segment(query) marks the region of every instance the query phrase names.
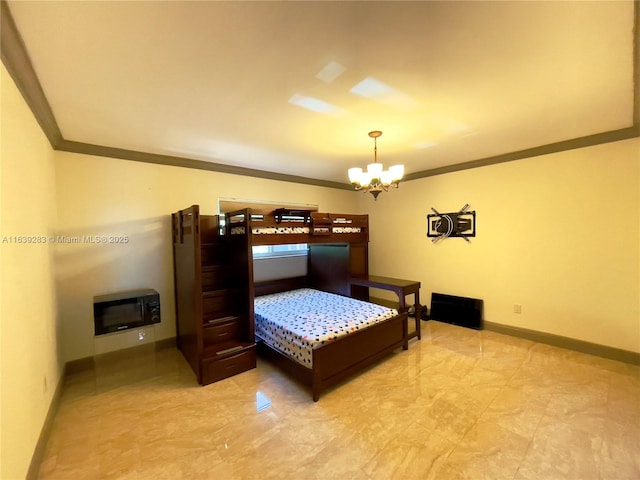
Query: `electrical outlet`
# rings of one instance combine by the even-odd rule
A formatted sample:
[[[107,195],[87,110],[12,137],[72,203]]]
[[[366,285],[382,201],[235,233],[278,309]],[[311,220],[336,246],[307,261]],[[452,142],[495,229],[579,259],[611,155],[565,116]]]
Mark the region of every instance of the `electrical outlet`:
[[[521,314],[522,312],[522,305],[520,304],[514,304],[513,308],[513,312],[516,314]]]
[[[45,375],[43,375],[43,392],[46,393],[48,389],[48,385],[47,376]]]

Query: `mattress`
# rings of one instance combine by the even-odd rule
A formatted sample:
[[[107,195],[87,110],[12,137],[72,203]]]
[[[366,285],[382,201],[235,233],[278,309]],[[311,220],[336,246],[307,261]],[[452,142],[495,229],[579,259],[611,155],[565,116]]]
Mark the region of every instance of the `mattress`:
[[[397,310],[355,299],[312,289],[306,288],[256,297],[254,306],[256,335],[273,347],[306,367],[312,367],[312,350],[321,345],[351,334],[397,315]]]

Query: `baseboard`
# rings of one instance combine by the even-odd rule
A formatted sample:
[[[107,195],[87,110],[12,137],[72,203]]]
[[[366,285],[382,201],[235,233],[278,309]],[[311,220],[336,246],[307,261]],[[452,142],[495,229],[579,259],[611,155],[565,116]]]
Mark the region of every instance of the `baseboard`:
[[[70,361],[65,364],[65,375],[95,369],[95,356],[92,356]],[[176,337],[171,337],[153,342],[156,351],[168,348],[175,348],[177,344]],[[145,345],[151,345],[151,343],[130,347],[126,349],[113,351],[102,355],[118,354],[118,352],[124,352],[135,349],[146,348]]]
[[[177,344],[177,339],[176,337],[173,337],[164,339],[155,342],[156,351],[161,350],[167,348],[175,348]]]
[[[64,378],[65,373],[64,370],[59,381],[53,396],[42,428],[25,478],[27,480],[36,480],[39,476],[40,469],[44,456],[46,448],[53,424],[55,418],[59,407],[63,390]]]
[[[70,361],[65,364],[64,372],[64,376],[72,373],[76,373],[84,371],[93,369],[95,365],[94,357],[93,356],[87,357]]]
[[[483,321],[482,325],[484,329],[498,333],[504,334],[558,347],[630,364],[640,366],[640,353],[625,350],[566,337],[533,330]],[[393,308],[398,308],[398,303],[390,300],[371,297],[370,302]]]
[[[64,367],[63,372],[55,391],[51,402],[32,457],[26,477],[26,480],[36,480],[38,476],[44,456],[45,451],[50,435],[53,423],[59,407],[64,387],[65,378],[68,374],[81,372],[95,368],[95,357],[92,356],[67,362]],[[176,346],[176,337],[164,339],[155,342],[155,351],[167,348],[172,348]]]
[[[499,333],[534,341],[537,342],[593,355],[634,365],[640,365],[640,353],[625,350],[584,341],[562,336],[511,326],[484,321],[483,323],[484,329]]]

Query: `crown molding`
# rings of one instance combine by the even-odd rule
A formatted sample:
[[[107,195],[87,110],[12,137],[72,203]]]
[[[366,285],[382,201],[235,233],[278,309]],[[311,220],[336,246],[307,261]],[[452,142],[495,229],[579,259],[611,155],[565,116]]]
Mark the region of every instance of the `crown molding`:
[[[6,68],[46,136],[53,147],[62,142],[63,138],[51,108],[38,79],[21,36],[18,31],[6,1],[2,0],[0,4],[0,56]]]
[[[404,180],[406,181],[476,168],[554,153],[581,148],[628,139],[640,136],[640,129],[637,125],[627,128],[605,132],[554,143],[499,155],[453,165],[436,168],[406,175]]]
[[[61,151],[126,160],[163,165],[197,169],[229,174],[296,183],[333,188],[351,190],[351,185],[335,182],[267,171],[205,161],[176,156],[172,156],[124,149],[66,140],[62,140],[54,149]]]

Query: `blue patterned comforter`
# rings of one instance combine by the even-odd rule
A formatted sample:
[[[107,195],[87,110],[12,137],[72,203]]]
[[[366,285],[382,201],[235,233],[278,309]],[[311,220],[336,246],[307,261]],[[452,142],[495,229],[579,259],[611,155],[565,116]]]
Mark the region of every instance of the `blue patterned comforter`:
[[[308,288],[255,297],[255,325],[256,335],[273,347],[307,367],[312,367],[312,349],[318,346],[350,334],[397,315],[397,310],[334,294]]]

